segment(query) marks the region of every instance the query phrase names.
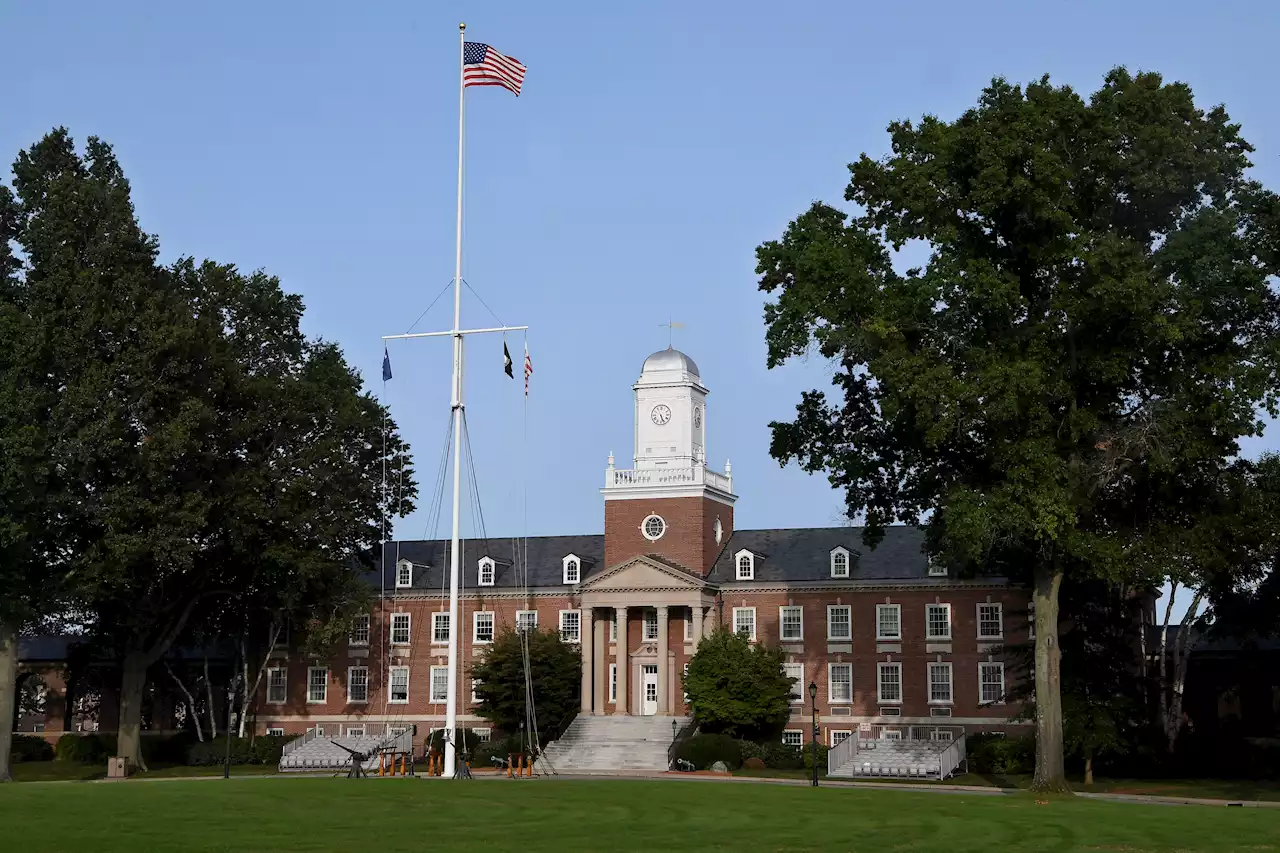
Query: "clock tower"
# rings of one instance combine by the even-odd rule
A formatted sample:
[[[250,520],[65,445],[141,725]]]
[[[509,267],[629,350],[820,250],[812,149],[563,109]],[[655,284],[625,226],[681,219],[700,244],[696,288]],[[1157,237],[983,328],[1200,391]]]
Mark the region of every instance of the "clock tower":
[[[729,464],[723,474],[707,468],[707,387],[703,384],[697,365],[685,354],[669,347],[648,357],[635,384],[634,449],[631,469],[617,468],[611,453],[603,493],[605,500],[605,562],[609,565],[643,553],[664,556],[700,574],[708,573],[732,531],[734,496]]]

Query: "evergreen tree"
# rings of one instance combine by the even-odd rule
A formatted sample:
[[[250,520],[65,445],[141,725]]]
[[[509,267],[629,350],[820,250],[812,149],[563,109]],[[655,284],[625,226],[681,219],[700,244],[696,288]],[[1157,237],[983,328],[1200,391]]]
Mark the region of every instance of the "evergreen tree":
[[[685,682],[688,703],[701,730],[710,733],[722,733],[741,738],[757,740],[772,740],[779,737],[791,713],[792,680],[784,672],[785,653],[779,648],[771,648],[751,642],[744,636],[726,628],[719,628],[703,639],[690,662]]]

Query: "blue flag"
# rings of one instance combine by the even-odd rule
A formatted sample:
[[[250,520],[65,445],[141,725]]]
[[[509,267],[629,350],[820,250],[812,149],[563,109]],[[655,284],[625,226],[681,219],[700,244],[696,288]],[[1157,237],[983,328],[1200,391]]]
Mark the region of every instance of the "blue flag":
[[[382,379],[384,382],[392,380],[392,374],[391,365],[388,351],[384,345],[384,358],[382,364]]]

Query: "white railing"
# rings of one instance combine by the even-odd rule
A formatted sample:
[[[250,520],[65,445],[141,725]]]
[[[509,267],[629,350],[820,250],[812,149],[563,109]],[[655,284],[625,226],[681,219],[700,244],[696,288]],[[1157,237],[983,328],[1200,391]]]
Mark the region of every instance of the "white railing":
[[[282,750],[282,757],[288,755],[297,749],[317,738],[316,728],[312,728],[307,730],[305,734],[290,741],[284,744]]]
[[[939,780],[944,780],[952,776],[966,757],[966,750],[965,737],[961,735],[950,743],[939,755]]]
[[[606,469],[605,488],[633,486],[706,485],[726,492],[732,492],[732,478],[701,466],[683,468]]]
[[[828,775],[834,775],[837,770],[849,762],[855,759],[858,747],[858,732],[832,747],[827,754],[828,760]]]
[[[962,737],[965,729],[961,726],[873,724],[868,732],[857,732],[863,741],[890,740],[944,742]]]

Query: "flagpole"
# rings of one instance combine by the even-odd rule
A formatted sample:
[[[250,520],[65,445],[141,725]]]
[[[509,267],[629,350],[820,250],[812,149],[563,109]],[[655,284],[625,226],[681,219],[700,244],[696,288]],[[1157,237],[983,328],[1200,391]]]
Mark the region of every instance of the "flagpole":
[[[460,536],[461,439],[463,406],[463,336],[461,326],[463,179],[465,85],[463,77],[465,57],[465,23],[459,23],[459,111],[458,162],[455,257],[453,339],[454,343],[452,407],[453,411],[453,437],[452,530],[449,567],[450,572],[449,628],[446,718],[445,725],[446,735],[443,777],[452,778],[456,770],[457,704],[459,641],[459,584],[461,553]]]

